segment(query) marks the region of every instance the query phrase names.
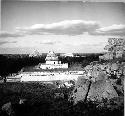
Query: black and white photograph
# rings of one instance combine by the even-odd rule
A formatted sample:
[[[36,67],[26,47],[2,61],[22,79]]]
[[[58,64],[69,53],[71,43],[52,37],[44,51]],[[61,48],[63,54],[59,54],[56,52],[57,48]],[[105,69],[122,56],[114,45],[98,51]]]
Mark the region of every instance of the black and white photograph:
[[[124,116],[124,95],[125,61],[125,2],[120,2],[78,1],[63,1],[17,0],[1,0],[0,41],[0,116]]]

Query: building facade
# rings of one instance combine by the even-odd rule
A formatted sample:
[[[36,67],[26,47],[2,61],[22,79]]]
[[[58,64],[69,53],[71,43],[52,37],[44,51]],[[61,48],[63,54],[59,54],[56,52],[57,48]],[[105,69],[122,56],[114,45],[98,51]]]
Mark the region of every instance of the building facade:
[[[46,63],[45,64],[41,63],[43,64],[40,64],[39,68],[44,69],[56,69],[61,68],[65,69],[68,68],[68,63],[61,63],[61,61],[59,61],[58,57],[55,53],[50,51],[47,55],[45,61],[46,59]]]

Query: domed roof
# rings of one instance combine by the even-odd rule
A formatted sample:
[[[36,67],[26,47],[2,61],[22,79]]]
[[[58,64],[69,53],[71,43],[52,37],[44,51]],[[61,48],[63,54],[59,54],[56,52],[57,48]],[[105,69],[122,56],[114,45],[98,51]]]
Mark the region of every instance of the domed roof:
[[[47,55],[45,60],[48,61],[58,61],[58,56],[56,56],[56,54],[54,52],[50,51],[49,52]]]

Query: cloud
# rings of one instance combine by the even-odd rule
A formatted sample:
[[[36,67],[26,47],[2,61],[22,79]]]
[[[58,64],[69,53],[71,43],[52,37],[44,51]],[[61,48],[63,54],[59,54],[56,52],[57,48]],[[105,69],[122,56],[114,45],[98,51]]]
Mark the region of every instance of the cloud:
[[[0,45],[3,45],[9,43],[17,43],[17,41],[11,41],[13,42],[5,41],[0,41]]]
[[[54,45],[56,43],[51,41],[49,42],[40,42],[40,44],[52,45]]]
[[[89,33],[92,35],[103,35],[116,36],[125,36],[125,25],[121,24],[119,25],[113,24],[115,25],[110,26],[97,29],[95,29],[97,30]]]
[[[99,28],[99,24],[98,23],[94,21],[90,21],[76,20],[64,20],[66,21],[56,22],[58,23],[46,24],[37,24],[30,26],[32,27],[17,28],[17,30],[23,32],[23,33],[32,34],[38,34],[36,35],[41,34],[41,35],[43,34],[47,34],[62,35],[78,35],[82,34],[86,32],[90,32],[94,31]]]
[[[12,33],[3,31],[1,32],[0,33],[0,38],[4,38],[13,37],[21,37],[25,35],[18,31],[19,32],[16,32]]]
[[[49,45],[53,45],[57,43],[62,43],[59,41],[55,41],[49,40],[45,40],[41,42],[40,43],[40,44]]]
[[[116,24],[106,27],[101,27],[100,23],[99,23],[95,21],[91,21],[77,20],[64,20],[64,21],[48,24],[36,24],[29,27],[18,27],[16,28],[16,32],[12,33],[8,32],[2,32],[0,33],[0,37],[4,38],[11,37],[21,37],[29,35],[71,35],[69,36],[81,35],[86,34],[100,36],[98,35],[111,36],[125,36],[125,25],[121,24]],[[44,43],[47,44],[53,44],[53,42],[48,42],[50,43]]]
[[[8,43],[9,42],[4,41],[2,42],[0,42],[0,46],[1,45]]]

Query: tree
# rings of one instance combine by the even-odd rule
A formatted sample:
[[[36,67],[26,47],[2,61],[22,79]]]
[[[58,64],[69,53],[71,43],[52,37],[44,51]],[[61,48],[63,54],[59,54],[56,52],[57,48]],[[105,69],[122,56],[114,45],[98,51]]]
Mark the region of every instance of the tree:
[[[108,41],[108,45],[106,45],[104,49],[109,51],[108,52],[108,53],[113,55],[113,59],[118,58],[122,58],[125,53],[125,39],[123,38],[109,38]]]

